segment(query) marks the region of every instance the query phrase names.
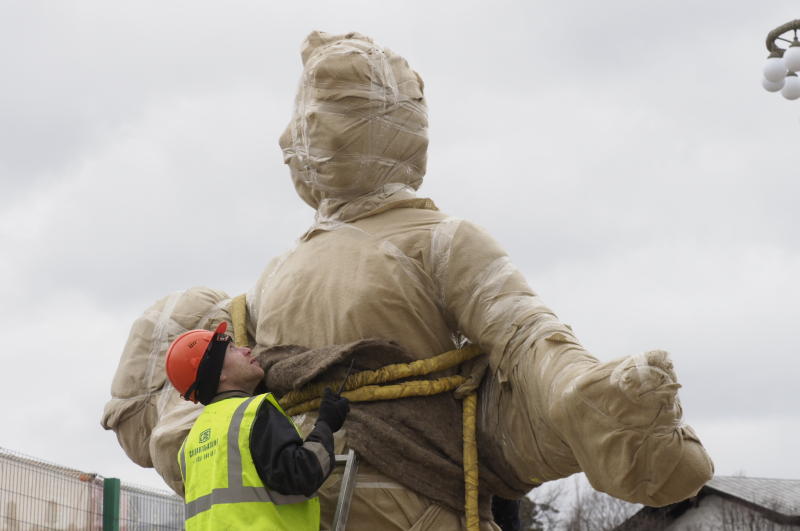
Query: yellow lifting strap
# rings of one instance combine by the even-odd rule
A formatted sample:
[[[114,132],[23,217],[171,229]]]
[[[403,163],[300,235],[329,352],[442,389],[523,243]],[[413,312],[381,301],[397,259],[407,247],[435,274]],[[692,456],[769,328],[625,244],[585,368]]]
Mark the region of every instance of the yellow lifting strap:
[[[352,402],[387,400],[417,396],[429,396],[455,390],[467,380],[464,376],[456,375],[430,380],[415,380],[387,385],[378,385],[396,380],[427,375],[457,366],[482,354],[475,344],[460,349],[452,350],[431,358],[407,363],[391,364],[375,370],[364,371],[350,375],[345,381],[331,381],[309,385],[297,391],[290,391],[278,401],[290,416],[317,409],[325,387],[338,388],[344,383],[342,395]],[[476,431],[477,396],[474,391],[462,397],[463,451],[466,527],[467,531],[478,531],[480,523],[478,508],[478,457]],[[230,311],[235,345],[249,345],[247,331],[247,312],[245,294],[232,298]]]
[[[466,530],[475,531],[479,529],[480,521],[478,508],[479,478],[477,441],[476,436],[476,422],[477,394],[473,392],[463,397],[462,403],[463,435],[463,462],[464,474]]]
[[[380,384],[406,378],[421,376],[451,368],[480,355],[481,351],[477,346],[471,345],[464,348],[446,352],[432,358],[406,363],[391,364],[375,370],[361,372],[350,375],[344,383],[342,395],[354,401],[383,400],[416,396],[427,396],[453,390],[464,382],[466,378],[462,376],[453,376],[432,380],[418,380],[387,386],[376,386]],[[316,408],[325,388],[337,389],[343,384],[341,380],[311,384],[298,391],[292,391],[283,396],[280,401],[282,406],[290,408],[299,408],[288,414],[297,414]],[[315,401],[310,406],[305,405],[306,401]],[[352,394],[353,390],[358,390],[359,394]],[[370,389],[362,392],[361,388]]]
[[[352,402],[388,400],[411,397],[435,395],[455,389],[465,381],[464,376],[451,376],[433,380],[422,380],[384,386],[370,385],[343,392],[340,394]],[[321,399],[315,398],[296,405],[289,405],[296,403],[286,399],[287,394],[278,401],[285,407],[286,413],[291,416],[318,409]]]
[[[232,329],[233,327],[233,339],[235,346],[244,347],[249,345],[249,339],[247,331],[247,315],[246,294],[241,294],[231,300],[230,310]]]

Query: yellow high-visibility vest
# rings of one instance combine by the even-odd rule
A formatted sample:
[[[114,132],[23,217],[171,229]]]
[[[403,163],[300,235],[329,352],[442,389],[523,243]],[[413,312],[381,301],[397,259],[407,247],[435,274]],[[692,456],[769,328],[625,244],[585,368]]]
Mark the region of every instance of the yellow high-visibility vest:
[[[253,397],[231,398],[207,405],[191,429],[178,454],[178,459],[185,489],[185,527],[187,531],[203,530],[216,531],[226,529],[262,529],[296,531],[318,531],[320,524],[319,500],[316,496],[309,498],[302,495],[285,495],[266,487],[257,472],[249,447],[250,435],[256,414],[263,401],[267,400],[283,414],[283,410],[271,394],[267,393]]]

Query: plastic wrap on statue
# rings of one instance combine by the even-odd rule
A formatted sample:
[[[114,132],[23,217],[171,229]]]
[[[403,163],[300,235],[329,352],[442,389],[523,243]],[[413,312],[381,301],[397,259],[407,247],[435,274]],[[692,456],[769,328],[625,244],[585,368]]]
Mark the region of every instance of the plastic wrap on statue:
[[[432,200],[415,196],[426,170],[427,114],[422,81],[405,60],[358,33],[335,36],[313,31],[302,45],[303,72],[291,121],[279,141],[298,195],[316,211],[315,221],[290,251],[272,261],[247,295],[248,327],[255,340],[255,353],[267,368],[277,361],[275,345],[302,345],[307,365],[332,346],[353,344],[368,338],[393,342],[401,360],[427,359],[471,342],[486,354],[481,364],[449,369],[439,376],[470,373],[478,382],[478,447],[482,478],[481,529],[496,529],[486,509],[489,494],[518,498],[542,482],[584,471],[594,487],[628,501],[658,506],[692,497],[712,475],[713,465],[693,430],[683,423],[676,375],[665,351],[653,351],[602,363],[586,351],[573,333],[538,297],[497,242],[477,225],[441,213]],[[463,529],[463,507],[455,479],[461,460],[452,450],[462,443],[457,418],[461,405],[451,393],[434,399],[405,398],[380,405],[354,404],[351,425],[337,434],[337,453],[350,446],[366,454],[353,495],[349,524],[358,529]],[[104,425],[115,430],[131,458],[146,467],[152,463],[177,491],[169,463],[197,410],[163,388],[163,353],[171,339],[190,327],[210,328],[229,311],[222,293],[196,321],[160,324],[172,299],[163,300],[147,313],[144,332],[132,334],[112,389],[114,400],[107,406]],[[321,490],[323,530],[332,515],[339,476],[335,473]],[[388,436],[375,419],[401,427],[414,442],[403,447],[395,433]],[[314,423],[313,412],[296,419],[307,432]],[[441,473],[423,476],[434,460]],[[361,350],[360,365],[370,367],[369,354]]]
[[[440,213],[431,200],[414,195],[425,170],[426,116],[422,82],[403,60],[358,34],[332,36],[312,32],[303,46],[304,69],[293,117],[280,142],[299,196],[317,210],[316,222],[292,250],[271,263],[249,295],[249,309],[256,322],[257,345],[292,343],[317,347],[369,337],[391,338],[417,357],[429,357],[450,349],[464,337],[489,354],[490,368],[480,392],[480,455],[518,492],[583,469],[596,488],[633,502],[659,506],[692,496],[712,474],[712,464],[691,428],[682,424],[677,381],[666,354],[658,351],[603,364],[586,352],[570,330],[546,307],[493,238],[473,224]],[[386,478],[403,484],[403,477]]]
[[[182,333],[195,328],[214,328],[221,320],[230,321],[229,311],[230,299],[224,292],[201,287],[194,287],[162,298],[150,307],[133,323],[111,386],[112,399],[106,404],[101,422],[102,426],[115,432],[124,451],[137,464],[144,467],[154,467],[170,487],[178,493],[184,492],[176,460],[177,450],[203,407],[183,400],[167,380],[164,365],[166,351],[171,342]]]

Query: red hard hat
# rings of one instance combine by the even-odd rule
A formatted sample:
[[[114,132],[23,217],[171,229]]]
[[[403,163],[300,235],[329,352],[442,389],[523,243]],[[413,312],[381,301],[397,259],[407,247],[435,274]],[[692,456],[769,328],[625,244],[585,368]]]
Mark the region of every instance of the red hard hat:
[[[196,382],[200,363],[208,351],[213,339],[219,334],[224,334],[227,329],[227,323],[223,321],[217,327],[214,332],[200,329],[187,331],[176,338],[169,347],[166,354],[166,370],[168,378],[177,391],[186,399],[196,403],[198,402],[196,390],[192,390],[190,396],[186,396],[187,392]]]

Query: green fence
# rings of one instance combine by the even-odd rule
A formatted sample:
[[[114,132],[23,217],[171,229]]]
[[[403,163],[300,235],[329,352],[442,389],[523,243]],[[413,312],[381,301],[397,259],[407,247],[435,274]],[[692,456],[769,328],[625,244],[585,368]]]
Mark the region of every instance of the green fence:
[[[88,473],[49,463],[0,447],[0,531],[54,530],[122,531],[145,530],[183,530],[183,500],[170,492],[126,484],[115,478],[104,478],[98,474]]]

